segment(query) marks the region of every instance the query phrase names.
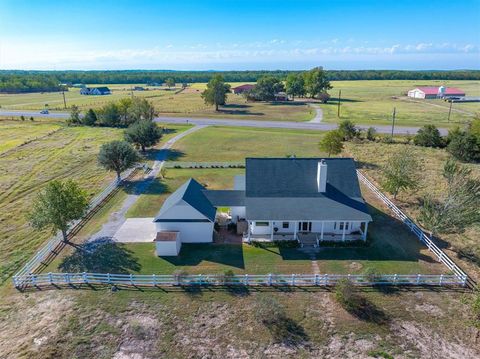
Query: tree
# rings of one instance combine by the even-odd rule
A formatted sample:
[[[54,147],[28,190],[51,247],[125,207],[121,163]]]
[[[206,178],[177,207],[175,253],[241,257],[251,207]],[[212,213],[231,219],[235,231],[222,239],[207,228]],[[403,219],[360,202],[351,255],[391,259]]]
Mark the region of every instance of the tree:
[[[447,138],[448,143],[447,147],[447,151],[453,156],[457,159],[462,161],[469,162],[474,162],[480,160],[480,144],[478,140],[475,135],[468,131],[464,131],[457,128],[450,131]]]
[[[139,158],[137,151],[127,142],[123,141],[112,141],[101,146],[100,151],[98,155],[98,163],[103,167],[108,170],[115,171],[117,175],[117,178],[120,182],[122,172],[134,166],[138,162]]]
[[[170,89],[171,87],[175,87],[175,83],[176,84],[174,79],[172,78],[167,78],[165,82],[167,87]]]
[[[120,127],[121,113],[119,106],[115,102],[110,102],[102,107],[98,115],[99,123],[104,126],[113,127]]]
[[[467,227],[480,222],[480,178],[473,178],[471,169],[460,165],[453,159],[449,159],[444,163],[443,176],[446,181],[447,189],[443,198],[435,199],[432,195],[428,195],[423,198],[423,203],[418,218],[421,224],[433,235],[439,233],[450,233],[463,231]]]
[[[480,113],[476,113],[474,118],[469,124],[468,128],[468,132],[469,132],[476,137],[478,142],[480,143]]]
[[[273,101],[276,93],[284,91],[284,87],[282,83],[275,77],[266,75],[259,78],[256,85],[254,89],[252,89],[251,93],[256,100],[263,101]]]
[[[340,154],[343,148],[343,142],[342,144],[343,137],[339,131],[337,130],[332,130],[334,131],[327,132],[322,139],[319,144],[320,149],[324,152],[327,152],[329,157],[333,154]]]
[[[153,122],[148,120],[141,120],[136,122],[129,126],[125,132],[125,139],[129,142],[141,148],[143,153],[147,147],[151,147],[158,143],[162,135],[160,130],[157,125]]]
[[[348,141],[358,136],[358,130],[353,122],[349,120],[344,120],[340,122],[338,129],[339,132],[343,138],[343,140]]]
[[[72,105],[69,119],[67,120],[68,124],[79,124],[81,123],[80,116],[80,111],[77,105]]]
[[[94,110],[93,109],[89,109],[82,119],[82,123],[87,126],[94,126],[97,121],[97,116]]]
[[[286,89],[286,93],[291,96],[293,100],[296,96],[304,96],[305,94],[305,85],[304,78],[301,73],[297,74],[292,73],[287,76],[286,81],[285,87]]]
[[[79,219],[85,215],[89,205],[86,194],[73,180],[68,180],[64,182],[53,180],[46,185],[45,189],[39,193],[33,203],[31,212],[27,215],[32,226],[37,229],[51,228],[53,234],[60,230],[64,241],[68,243],[67,232],[70,226],[71,222]]]
[[[330,96],[327,92],[323,92],[318,95],[318,99],[323,103],[327,103],[329,101],[330,97]]]
[[[128,117],[129,121],[124,125],[129,125],[134,122],[143,120],[152,121],[155,117],[155,108],[147,99],[137,97],[133,99],[131,104],[127,111],[128,113]]]
[[[403,190],[416,188],[418,184],[418,172],[420,168],[420,165],[413,151],[408,147],[404,147],[404,148],[390,157],[383,169],[383,173],[384,179],[382,183],[383,188],[388,192],[392,194],[395,199],[399,192]]]
[[[223,78],[220,74],[216,75],[208,82],[207,87],[202,93],[202,97],[207,105],[215,105],[215,110],[218,111],[219,105],[225,105],[227,98],[227,93],[230,92],[230,85],[225,83]]]
[[[419,146],[430,147],[442,147],[443,141],[439,131],[434,125],[426,125],[420,128],[414,138],[414,144]]]
[[[313,98],[331,89],[332,87],[328,79],[324,70],[320,67],[317,67],[309,71],[304,74],[305,78],[305,89],[312,99]]]

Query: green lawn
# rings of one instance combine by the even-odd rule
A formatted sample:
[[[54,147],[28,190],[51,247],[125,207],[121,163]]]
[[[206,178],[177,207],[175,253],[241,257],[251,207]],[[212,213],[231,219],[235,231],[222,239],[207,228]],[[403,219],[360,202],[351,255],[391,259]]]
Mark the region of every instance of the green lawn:
[[[396,117],[398,126],[421,126],[425,124],[434,124],[438,126],[447,127],[457,123],[464,123],[473,117],[468,114],[455,111],[456,109],[472,113],[480,112],[480,103],[470,103],[464,104],[454,103],[450,121],[452,123],[447,122],[449,104],[441,100],[417,100],[413,102],[405,96],[407,91],[418,86],[427,85],[438,86],[443,85],[462,88],[468,96],[480,96],[480,83],[476,81],[443,81],[439,80],[431,81],[385,80],[374,80],[370,81],[332,81],[333,89],[329,91],[333,99],[327,104],[321,105],[324,112],[324,122],[337,122],[344,119],[349,119],[359,124],[378,125],[391,123],[393,108],[396,107]],[[337,100],[339,89],[342,93],[341,118],[337,118]]]
[[[173,148],[176,152],[178,161],[196,161],[200,162],[211,161],[242,161],[247,157],[285,157],[291,155],[299,157],[321,156],[326,155],[320,152],[318,144],[324,133],[316,131],[273,129],[259,129],[216,127],[208,127],[186,137],[176,143]]]

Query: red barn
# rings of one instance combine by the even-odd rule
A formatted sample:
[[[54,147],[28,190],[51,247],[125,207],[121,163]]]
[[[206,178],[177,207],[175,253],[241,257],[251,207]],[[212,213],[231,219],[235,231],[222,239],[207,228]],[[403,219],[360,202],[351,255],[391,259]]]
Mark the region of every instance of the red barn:
[[[255,88],[255,85],[249,84],[246,84],[242,85],[232,88],[232,92],[235,94],[241,94],[248,91],[253,90],[251,89]]]

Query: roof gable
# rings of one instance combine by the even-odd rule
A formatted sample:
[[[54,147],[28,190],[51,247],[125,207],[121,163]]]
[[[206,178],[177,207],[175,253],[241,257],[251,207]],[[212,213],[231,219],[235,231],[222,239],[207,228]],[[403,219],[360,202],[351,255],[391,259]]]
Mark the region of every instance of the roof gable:
[[[206,197],[203,192],[205,188],[195,180],[191,178],[181,186],[166,199],[155,220],[161,219],[166,212],[175,205],[180,205],[186,203],[202,214],[204,216],[211,221],[214,221],[216,212],[215,208]]]

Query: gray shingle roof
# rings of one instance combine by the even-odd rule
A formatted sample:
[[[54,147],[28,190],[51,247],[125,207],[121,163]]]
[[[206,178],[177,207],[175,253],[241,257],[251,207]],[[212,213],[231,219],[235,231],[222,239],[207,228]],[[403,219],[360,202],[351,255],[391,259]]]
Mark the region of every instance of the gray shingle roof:
[[[158,221],[165,220],[163,214],[176,204],[183,200],[202,214],[211,221],[215,220],[216,209],[207,198],[204,193],[205,188],[195,180],[191,178],[181,186],[166,199],[154,221]]]
[[[205,190],[204,193],[207,198],[212,204],[213,206],[218,207],[226,207],[245,206],[245,191],[237,190]]]
[[[371,221],[371,217],[362,198],[354,160],[350,158],[326,158],[327,170],[327,179],[326,192],[318,192],[317,183],[317,166],[321,158],[246,158],[246,218],[253,220],[348,220]]]

